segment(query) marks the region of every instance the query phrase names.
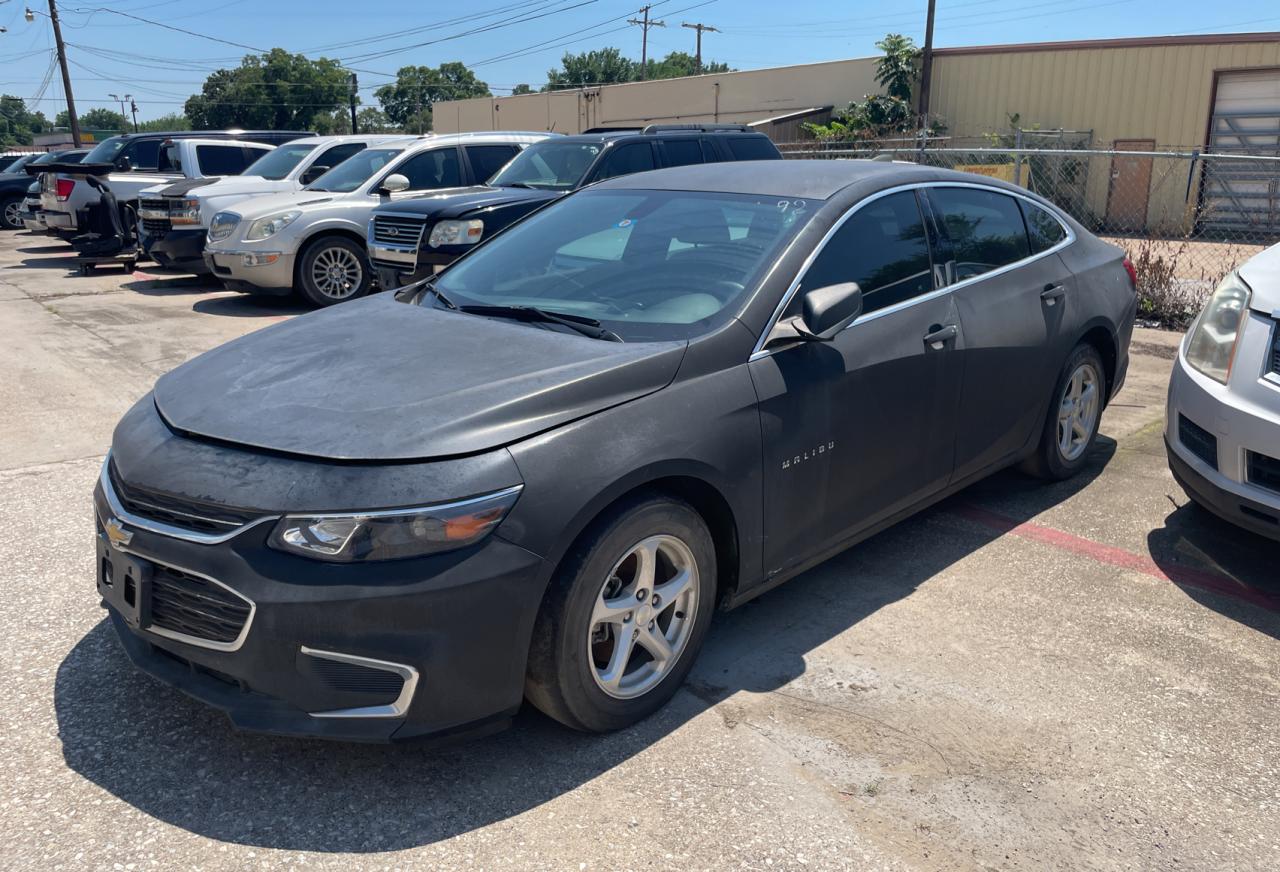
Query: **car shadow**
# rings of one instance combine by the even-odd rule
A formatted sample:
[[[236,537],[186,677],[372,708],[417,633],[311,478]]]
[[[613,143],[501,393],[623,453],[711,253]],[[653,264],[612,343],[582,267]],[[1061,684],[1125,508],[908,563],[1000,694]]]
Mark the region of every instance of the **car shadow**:
[[[302,314],[314,309],[296,297],[246,294],[229,294],[203,299],[193,304],[192,309],[197,312],[228,317],[260,317],[274,315],[284,316]]]
[[[133,274],[133,279],[122,283],[121,288],[149,296],[175,296],[185,294],[204,294],[224,291],[221,283],[211,277],[180,273],[166,274],[153,272],[144,267]]]
[[[1280,585],[1280,544],[1229,523],[1188,500],[1167,516],[1162,527],[1154,530],[1148,535],[1148,548],[1154,562],[1177,583],[1179,574],[1187,569],[1210,572],[1223,579],[1222,589],[1233,594],[1225,596],[1190,585],[1180,584],[1180,588],[1195,601],[1255,630],[1280,639]],[[1272,603],[1271,611],[1251,603],[1250,598]]]
[[[55,706],[64,759],[72,770],[150,816],[208,838],[254,846],[306,851],[359,853],[389,851],[430,844],[524,813],[584,784],[641,753],[739,692],[774,692],[803,675],[810,652],[889,605],[907,597],[949,567],[1001,536],[1000,531],[958,519],[945,502],[864,542],[736,610],[718,616],[685,688],[660,712],[631,728],[599,737],[570,731],[526,706],[506,732],[456,747],[344,745],[236,733],[221,714],[137,673],[120,650],[107,620],[100,621],[65,657],[56,675]],[[1010,471],[988,481],[983,487],[1014,492],[1022,521],[1079,492],[1103,470],[1116,448],[1110,440],[1096,449],[1085,472],[1071,481],[1044,486]]]

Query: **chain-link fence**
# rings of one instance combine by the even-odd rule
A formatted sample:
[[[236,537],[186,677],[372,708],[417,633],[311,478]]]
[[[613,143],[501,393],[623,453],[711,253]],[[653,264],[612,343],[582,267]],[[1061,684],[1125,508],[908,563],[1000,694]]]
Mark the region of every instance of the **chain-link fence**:
[[[1205,297],[1225,274],[1269,245],[1280,243],[1280,157],[1204,154],[1197,151],[1144,151],[1123,149],[966,147],[957,148],[939,143],[903,140],[862,143],[808,141],[779,144],[788,158],[871,158],[903,160],[995,177],[1026,188],[1054,202],[1095,233],[1126,250],[1138,271],[1143,317],[1175,327],[1183,327],[1199,309]]]

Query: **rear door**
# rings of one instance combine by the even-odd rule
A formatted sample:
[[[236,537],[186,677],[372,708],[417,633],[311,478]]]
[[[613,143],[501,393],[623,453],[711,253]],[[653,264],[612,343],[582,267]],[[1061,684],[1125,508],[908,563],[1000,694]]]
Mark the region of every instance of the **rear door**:
[[[520,145],[496,143],[498,144],[481,144],[465,146],[463,150],[470,166],[472,183],[484,184],[520,151]]]
[[[655,169],[658,165],[653,142],[646,140],[620,144],[608,150],[584,182],[589,183],[624,175]]]
[[[715,160],[714,154],[708,154],[709,150],[700,137],[692,136],[666,138],[659,141],[659,149],[662,160],[662,167],[672,167],[698,164]]]
[[[1045,225],[1033,251],[1019,197],[981,186],[934,186],[927,189],[927,200],[943,231],[940,277],[950,284],[964,334],[963,373],[956,436],[954,481],[959,481],[1011,459],[1040,434],[1055,379],[1066,352],[1063,342],[1070,342],[1071,302],[1074,278],[1053,249],[1067,238],[1065,230],[1045,211],[1034,206],[1038,223],[1047,218],[1058,227],[1056,234]]]
[[[856,208],[818,253],[782,317],[799,313],[804,292],[845,281],[856,281],[864,291],[864,313],[830,342],[796,343],[753,355],[749,368],[757,391],[764,442],[765,569],[770,574],[786,569],[940,491],[951,478],[957,392],[961,380],[955,348],[962,342],[951,297],[935,283],[926,228],[913,191],[907,190],[868,201]]]

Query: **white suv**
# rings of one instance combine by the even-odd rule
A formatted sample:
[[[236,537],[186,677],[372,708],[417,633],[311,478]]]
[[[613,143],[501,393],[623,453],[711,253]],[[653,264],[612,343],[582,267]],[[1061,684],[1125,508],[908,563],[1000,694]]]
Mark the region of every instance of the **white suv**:
[[[1165,438],[1171,472],[1190,497],[1201,506],[1246,529],[1280,541],[1280,248],[1277,244],[1249,260],[1222,281],[1182,343],[1173,370],[1169,391]]]
[[[399,141],[412,141],[415,137],[379,135],[311,136],[294,140],[264,154],[241,174],[219,178],[182,179],[143,189],[139,195],[139,238],[142,249],[160,265],[200,273],[208,271],[203,255],[207,229],[214,214],[250,197],[299,190],[348,158],[368,147]]]
[[[494,132],[425,136],[364,149],[299,192],[254,198],[215,215],[210,224],[204,258],[212,271],[230,289],[254,293],[287,294],[296,288],[310,302],[323,307],[368,293],[373,279],[365,248],[366,226],[372,212],[380,203],[483,183],[488,175],[476,166],[492,167],[494,146],[509,151],[508,160],[523,148],[553,134],[526,132]]]

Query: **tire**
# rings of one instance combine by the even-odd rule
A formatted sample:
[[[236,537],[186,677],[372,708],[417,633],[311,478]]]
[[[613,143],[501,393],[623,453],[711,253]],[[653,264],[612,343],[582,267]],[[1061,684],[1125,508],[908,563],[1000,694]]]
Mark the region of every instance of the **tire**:
[[[616,505],[593,524],[566,557],[549,590],[535,624],[526,677],[525,697],[544,713],[573,729],[605,733],[632,725],[664,706],[683,683],[705,638],[715,606],[716,582],[715,548],[702,516],[684,502],[651,494]],[[687,578],[679,592],[652,605],[653,591],[661,592],[678,578]],[[661,660],[649,652],[662,647],[656,637],[664,638],[670,655]],[[637,571],[642,564],[656,567],[655,576]]]
[[[1085,465],[1096,441],[1107,388],[1105,369],[1098,351],[1088,343],[1080,343],[1069,355],[1055,383],[1039,444],[1035,452],[1024,465],[1024,469],[1034,475],[1049,480],[1064,480],[1077,474]],[[1069,439],[1063,434],[1068,428],[1073,432]]]
[[[23,197],[6,197],[0,199],[0,229],[15,230],[22,230],[24,225],[19,215],[23,201]]]
[[[299,262],[297,287],[308,301],[319,307],[328,306],[365,296],[371,287],[371,268],[363,248],[345,237],[328,235],[310,242],[303,251]]]

